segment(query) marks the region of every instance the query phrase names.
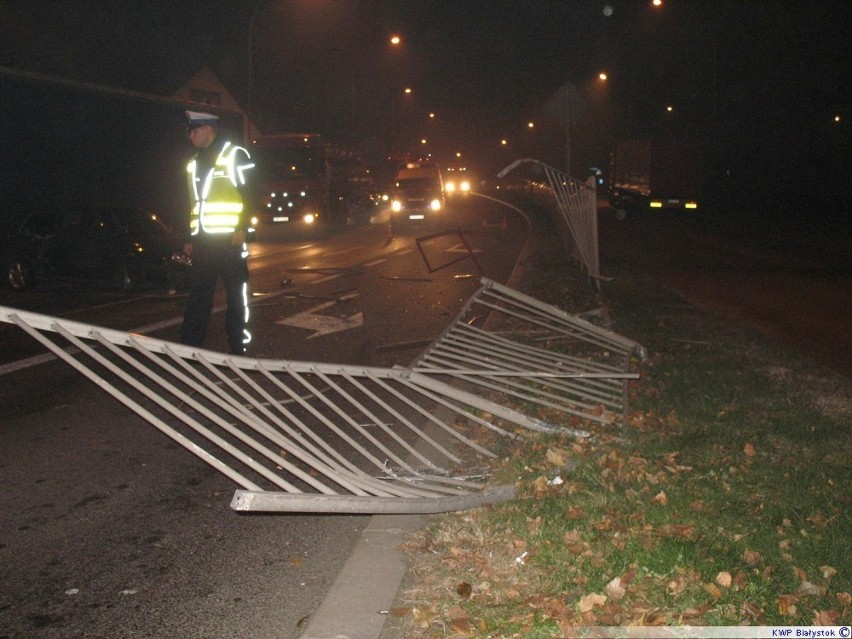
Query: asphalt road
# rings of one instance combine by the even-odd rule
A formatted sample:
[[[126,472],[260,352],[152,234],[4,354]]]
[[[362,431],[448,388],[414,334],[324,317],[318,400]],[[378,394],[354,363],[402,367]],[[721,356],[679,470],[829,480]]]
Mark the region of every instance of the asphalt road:
[[[4,487],[0,502],[4,515],[0,525],[0,637],[298,637],[341,568],[368,518],[351,516],[239,515],[227,508],[235,486],[60,362],[9,366],[40,351],[15,329],[2,327],[0,394],[4,415],[0,436],[0,481]],[[416,245],[425,228],[397,229],[393,237],[380,225],[355,228],[331,237],[282,241],[260,238],[250,262],[253,299],[251,326],[255,336],[250,353],[254,356],[390,366],[409,361],[454,318],[483,275],[502,282],[508,277],[524,239],[525,227],[520,219],[507,220],[508,227],[483,227],[485,204],[472,202],[459,208],[459,217],[437,228],[441,235]],[[47,285],[38,293],[15,300],[18,306],[127,331],[155,325],[154,337],[176,339],[182,299],[163,294],[129,297]],[[214,317],[207,347],[225,350],[221,313]],[[466,241],[475,252],[476,261],[463,248]]]

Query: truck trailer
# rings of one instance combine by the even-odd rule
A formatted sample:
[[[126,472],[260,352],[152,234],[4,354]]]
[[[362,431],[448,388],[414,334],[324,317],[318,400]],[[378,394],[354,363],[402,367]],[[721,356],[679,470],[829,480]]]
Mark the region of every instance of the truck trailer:
[[[622,141],[617,144],[611,156],[609,187],[609,201],[619,219],[623,219],[627,213],[663,209],[692,210],[698,209],[701,199],[701,145],[700,141],[669,138],[642,138]]]

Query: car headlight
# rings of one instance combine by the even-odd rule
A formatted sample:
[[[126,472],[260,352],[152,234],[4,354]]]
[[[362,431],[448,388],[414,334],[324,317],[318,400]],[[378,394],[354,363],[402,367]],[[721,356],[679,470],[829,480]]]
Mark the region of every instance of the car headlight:
[[[471,187],[470,186],[470,182],[466,180],[465,180],[460,183],[460,190],[463,192],[469,192]]]
[[[397,200],[393,200],[392,203],[391,207],[393,211],[398,212],[402,210],[402,206],[401,202]]]
[[[436,198],[431,201],[430,206],[433,211],[437,211],[441,209],[442,205],[440,200]]]
[[[449,193],[451,193],[455,192],[456,188],[456,184],[452,181],[449,181],[445,183],[445,191]]]
[[[191,258],[181,251],[175,251],[171,256],[171,261],[175,266],[184,267],[190,267],[192,264]]]

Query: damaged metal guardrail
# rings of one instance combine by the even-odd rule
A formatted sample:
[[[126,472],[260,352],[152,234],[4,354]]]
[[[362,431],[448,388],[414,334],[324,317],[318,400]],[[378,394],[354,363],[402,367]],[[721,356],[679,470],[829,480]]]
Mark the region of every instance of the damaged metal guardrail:
[[[554,201],[559,213],[555,218],[563,239],[563,243],[569,255],[578,260],[585,268],[597,291],[600,287],[600,281],[607,278],[601,275],[598,237],[597,198],[595,178],[591,177],[584,182],[574,179],[562,171],[535,159],[525,158],[514,161],[500,172],[497,177],[503,177],[522,165],[528,164],[543,172],[547,180],[546,184],[539,184]]]
[[[17,325],[61,359],[169,437],[239,485],[230,506],[239,511],[366,513],[428,513],[465,509],[512,498],[512,486],[488,487],[487,472],[477,475],[457,469],[496,457],[494,453],[476,442],[478,428],[506,437],[523,438],[523,429],[555,431],[562,427],[525,414],[510,400],[530,401],[565,413],[571,421],[613,422],[609,414],[625,410],[615,397],[630,377],[628,359],[641,350],[638,344],[486,279],[457,320],[411,368],[377,368],[232,356],[137,335],[0,306],[0,320]],[[473,328],[465,319],[472,313],[483,311],[497,314],[500,331]],[[573,356],[551,350],[553,340],[579,347],[587,352]]]
[[[448,329],[414,361],[411,371],[436,378],[447,379],[512,402],[530,404],[564,413],[569,424],[586,422],[613,424],[624,419],[627,411],[627,382],[639,376],[629,371],[632,357],[645,358],[645,349],[634,341],[495,282],[483,278],[481,288],[473,295]],[[488,317],[488,329],[476,327],[477,318]],[[584,435],[582,431],[574,429],[575,434]]]

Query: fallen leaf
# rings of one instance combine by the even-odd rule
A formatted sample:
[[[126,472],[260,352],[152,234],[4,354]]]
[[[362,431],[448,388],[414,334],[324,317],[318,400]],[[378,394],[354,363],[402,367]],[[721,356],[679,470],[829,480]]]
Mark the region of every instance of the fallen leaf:
[[[438,613],[430,606],[423,608],[416,607],[412,609],[412,616],[416,624],[422,628],[428,628],[434,620],[438,618]]]
[[[580,598],[578,608],[581,613],[585,613],[590,611],[597,606],[602,606],[607,602],[607,597],[604,595],[596,593],[591,593]]]
[[[722,571],[717,574],[716,579],[716,583],[725,588],[730,588],[733,580],[731,573],[726,571]]]
[[[567,518],[572,519],[582,519],[587,517],[585,511],[581,508],[572,506],[566,513]]]
[[[589,544],[581,539],[580,532],[576,529],[563,534],[563,542],[567,550],[571,553],[577,556],[581,555],[589,548]]]
[[[825,565],[820,567],[820,570],[822,574],[823,578],[827,580],[830,579],[837,574],[837,570],[830,566]]]
[[[456,591],[459,596],[463,599],[467,599],[471,596],[472,592],[472,587],[470,583],[466,582],[462,582],[457,586]]]
[[[744,562],[750,566],[755,566],[760,563],[761,559],[761,555],[759,552],[747,549],[744,552],[742,557]]]
[[[547,478],[543,476],[539,476],[533,483],[533,489],[536,495],[541,496],[547,493],[549,487]]]
[[[661,491],[651,500],[654,502],[661,505],[667,505],[667,497],[665,491]]]
[[[400,618],[409,615],[412,611],[411,607],[394,607],[389,610],[389,616],[396,618]]]
[[[751,602],[744,602],[740,609],[740,613],[751,620],[758,623],[759,625],[763,625],[765,621],[765,615],[763,611]]]
[[[616,577],[609,582],[605,588],[606,594],[612,599],[617,601],[624,597],[626,590],[621,581],[621,577]]]
[[[686,578],[683,576],[678,576],[678,578],[669,582],[666,587],[669,593],[673,596],[678,596],[683,593],[687,585]]]
[[[703,616],[706,612],[712,608],[712,604],[707,604],[698,608],[688,608],[684,610],[681,614],[681,620],[691,620],[699,618]]]
[[[817,515],[811,515],[805,519],[814,525],[821,528],[826,526],[828,523],[826,519],[822,515],[816,514]]]
[[[451,620],[449,625],[451,630],[457,633],[463,633],[464,635],[468,635],[472,632],[471,627],[470,620],[466,618],[457,618]]]
[[[799,587],[798,592],[805,595],[820,596],[824,595],[827,589],[823,586],[819,586],[808,581],[802,581]]]
[[[568,451],[558,448],[549,448],[546,453],[545,458],[552,466],[561,467],[566,466],[568,459]]]
[[[751,457],[755,456],[756,453],[755,448],[753,444],[749,442],[745,444],[744,449],[743,451],[746,456]]]
[[[562,599],[558,597],[549,600],[544,608],[547,614],[551,619],[558,620],[571,619],[573,616],[573,612],[567,607]]]
[[[814,619],[812,623],[813,625],[822,626],[833,626],[838,625],[840,615],[840,611],[834,610],[824,610],[822,611],[815,611]]]
[[[706,591],[712,596],[717,599],[723,598],[722,592],[716,584],[712,583],[706,583],[702,585]]]
[[[528,532],[532,535],[536,535],[540,530],[543,520],[541,516],[538,516],[532,519],[527,517],[526,523]]]
[[[466,610],[460,606],[454,606],[447,611],[447,616],[452,619],[468,619],[468,614]]]
[[[675,524],[673,525],[665,524],[658,528],[659,535],[669,538],[680,538],[690,540],[695,540],[697,537],[697,531],[693,525],[681,524]]]
[[[796,615],[797,610],[795,602],[799,599],[796,595],[779,595],[777,600],[778,602],[779,613],[783,616],[791,617]]]

